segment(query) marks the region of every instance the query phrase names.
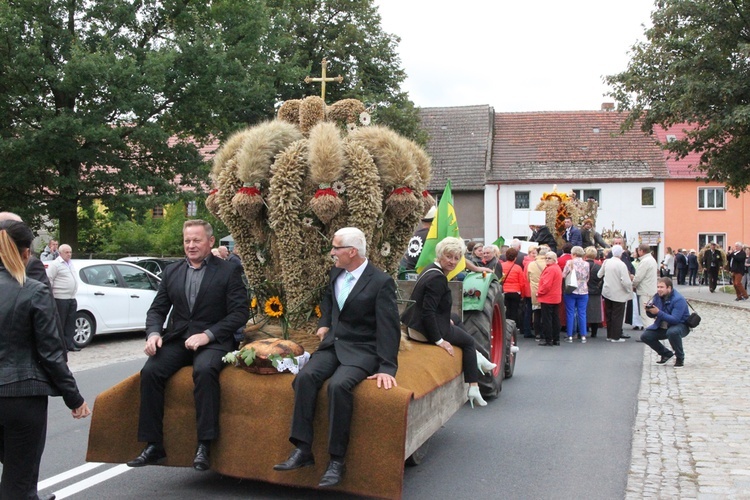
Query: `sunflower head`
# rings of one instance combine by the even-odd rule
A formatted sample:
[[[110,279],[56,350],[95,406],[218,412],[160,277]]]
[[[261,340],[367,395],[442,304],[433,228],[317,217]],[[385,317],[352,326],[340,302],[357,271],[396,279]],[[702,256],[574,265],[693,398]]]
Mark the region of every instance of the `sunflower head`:
[[[282,316],[284,312],[284,309],[280,299],[278,296],[272,296],[265,302],[264,311],[267,316],[276,318]]]

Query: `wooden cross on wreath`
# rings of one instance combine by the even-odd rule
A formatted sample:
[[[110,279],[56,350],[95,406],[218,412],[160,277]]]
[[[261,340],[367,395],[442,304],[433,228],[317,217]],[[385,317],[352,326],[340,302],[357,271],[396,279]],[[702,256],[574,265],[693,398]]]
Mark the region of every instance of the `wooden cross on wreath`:
[[[305,83],[321,82],[321,98],[325,101],[326,82],[335,82],[340,83],[343,81],[343,77],[340,74],[336,77],[326,77],[327,65],[328,63],[326,58],[322,58],[322,64],[321,77],[312,77],[308,76],[304,79]]]

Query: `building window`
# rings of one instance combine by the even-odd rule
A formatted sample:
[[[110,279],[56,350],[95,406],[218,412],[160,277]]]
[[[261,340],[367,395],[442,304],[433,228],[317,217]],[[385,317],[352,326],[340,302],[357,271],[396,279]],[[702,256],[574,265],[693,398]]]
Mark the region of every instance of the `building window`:
[[[669,134],[665,136],[668,143],[675,142],[677,139],[678,138],[674,135]]]
[[[195,217],[197,214],[197,202],[195,201],[189,201],[186,205],[186,216],[189,217]]]
[[[515,209],[530,209],[530,191],[515,191]]]
[[[653,206],[656,204],[654,203],[655,189],[653,188],[642,188],[641,193],[641,206]]]
[[[725,209],[725,188],[717,187],[698,188],[698,209],[708,210],[712,209],[719,210]]]
[[[152,218],[157,219],[163,218],[164,216],[164,211],[162,206],[157,206],[153,208],[152,214]]]
[[[717,244],[718,248],[725,248],[726,235],[725,233],[711,234],[708,233],[704,234],[698,234],[698,248],[701,249],[707,245],[713,242]]]
[[[572,192],[577,196],[579,200],[584,201],[584,202],[593,200],[601,205],[600,193],[600,189],[572,189]]]

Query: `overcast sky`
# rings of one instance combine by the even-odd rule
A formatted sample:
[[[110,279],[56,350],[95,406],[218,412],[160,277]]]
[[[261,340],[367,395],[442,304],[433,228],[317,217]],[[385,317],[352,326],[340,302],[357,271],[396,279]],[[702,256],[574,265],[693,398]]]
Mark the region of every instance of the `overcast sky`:
[[[644,40],[644,25],[649,25],[654,0],[468,0],[447,2],[443,0],[375,0],[381,14],[383,30],[401,37],[398,51],[408,76],[404,88],[418,107],[490,104],[498,112],[523,111],[598,110],[603,102],[613,100],[602,95],[608,90],[601,77],[625,70],[629,59],[628,52],[637,39]]]

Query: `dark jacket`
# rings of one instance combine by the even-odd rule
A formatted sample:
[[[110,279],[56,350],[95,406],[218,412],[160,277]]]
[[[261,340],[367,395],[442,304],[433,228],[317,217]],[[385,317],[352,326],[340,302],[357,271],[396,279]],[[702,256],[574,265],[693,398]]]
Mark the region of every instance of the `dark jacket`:
[[[547,226],[539,226],[538,230],[533,232],[530,241],[535,242],[539,245],[543,244],[548,246],[553,252],[557,252],[557,242]]]
[[[162,337],[165,342],[182,339],[190,335],[210,330],[215,339],[204,347],[228,351],[234,348],[234,333],[247,322],[249,315],[248,296],[241,277],[241,267],[217,257],[209,256],[193,310],[190,311],[185,289],[185,283],[188,264],[184,261],[167,266],[162,273],[160,286],[146,317],[146,333],[162,332],[162,327],[171,309],[170,326]]]
[[[724,259],[720,250],[718,249],[712,251],[709,247],[709,249],[705,250],[703,255],[701,264],[704,269],[708,269],[713,267],[721,269],[723,267]]]
[[[738,273],[745,274],[745,264],[746,256],[745,251],[741,250],[733,253],[729,256],[730,262],[729,266],[730,268],[730,272],[734,273]]]
[[[55,305],[46,286],[35,280],[28,278],[22,287],[0,264],[0,394],[22,396],[62,395],[67,407],[73,409],[80,407],[84,401],[78,390],[76,382],[66,363],[55,316]]]
[[[688,268],[691,269],[698,269],[699,267],[698,259],[697,255],[691,253],[687,256]]]
[[[688,267],[688,263],[687,258],[683,253],[679,252],[678,251],[675,255],[675,268],[678,269],[685,269]]]
[[[646,329],[653,330],[659,329],[660,322],[664,321],[670,326],[676,325],[681,323],[685,323],[690,315],[690,312],[686,300],[678,291],[673,289],[672,293],[662,298],[657,294],[652,298],[652,302],[660,311],[655,315],[651,314],[648,309],[646,312],[648,316],[654,318],[655,322]]]
[[[330,328],[320,344],[318,350],[332,349],[341,364],[363,368],[368,374],[383,373],[395,376],[398,364],[398,350],[401,336],[396,295],[396,285],[392,278],[369,262],[347,297],[342,310],[334,298],[334,288],[337,277],[345,270],[333,267],[330,276],[330,280],[321,302],[321,317],[317,326]]]
[[[411,310],[407,310],[408,317],[403,317],[406,326],[422,334],[430,343],[436,343],[450,332],[452,300],[447,278],[440,267],[435,264],[431,264],[423,270],[411,294],[411,299],[414,303]]]
[[[593,246],[603,248],[610,248],[610,245],[605,242],[600,233],[596,232],[593,228],[591,229],[581,229],[582,245],[584,249],[590,246]]]
[[[562,235],[563,240],[570,243],[574,246],[582,246],[583,242],[582,235],[580,229],[573,225],[570,228],[565,230]],[[569,231],[569,236],[567,235]]]
[[[589,295],[601,295],[602,291],[603,282],[603,278],[599,278],[597,275],[601,267],[600,265],[593,260],[587,260],[586,261],[589,265],[588,292]]]

